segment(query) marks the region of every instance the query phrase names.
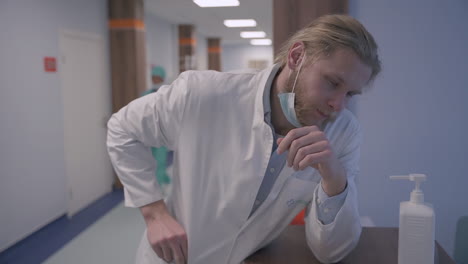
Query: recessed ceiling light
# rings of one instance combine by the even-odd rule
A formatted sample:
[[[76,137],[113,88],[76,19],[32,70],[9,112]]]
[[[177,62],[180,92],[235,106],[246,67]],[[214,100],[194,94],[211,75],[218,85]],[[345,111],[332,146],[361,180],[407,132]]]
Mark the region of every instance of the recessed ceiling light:
[[[272,43],[271,39],[253,39],[250,41],[251,45],[265,45],[267,46],[272,44]]]
[[[239,6],[239,1],[237,0],[193,0],[198,6],[203,7],[218,7],[235,6]]]
[[[235,19],[231,20],[224,20],[224,25],[227,27],[255,27],[257,23],[256,22],[254,19]]]
[[[244,31],[240,33],[240,36],[243,38],[262,38],[266,37],[266,33],[263,31]]]

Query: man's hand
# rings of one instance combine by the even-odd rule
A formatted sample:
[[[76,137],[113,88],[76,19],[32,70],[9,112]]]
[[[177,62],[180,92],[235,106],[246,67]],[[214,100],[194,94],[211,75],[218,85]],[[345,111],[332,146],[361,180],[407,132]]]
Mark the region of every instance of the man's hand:
[[[339,194],[345,189],[347,180],[345,171],[334,153],[326,136],[317,126],[307,126],[309,127],[304,127],[293,129],[283,138],[279,138],[277,141],[278,147],[277,151],[279,155],[289,150],[287,158],[287,164],[295,170],[303,170],[309,166],[313,167],[319,171],[322,177],[322,187],[327,195],[332,196]]]
[[[147,238],[152,248],[156,254],[167,262],[175,261],[176,264],[186,264],[188,259],[187,253],[188,249],[187,236],[184,229],[169,213],[163,200],[161,200],[142,207],[140,209],[144,217],[147,227]]]

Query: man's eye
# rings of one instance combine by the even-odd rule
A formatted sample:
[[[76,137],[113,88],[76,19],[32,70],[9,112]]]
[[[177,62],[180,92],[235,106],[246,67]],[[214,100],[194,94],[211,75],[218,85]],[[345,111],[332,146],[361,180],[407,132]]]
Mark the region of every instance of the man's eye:
[[[328,80],[329,84],[334,87],[337,87],[338,85],[339,84],[330,80]]]
[[[356,95],[357,95],[357,93],[349,92],[345,95],[349,98],[350,98]]]

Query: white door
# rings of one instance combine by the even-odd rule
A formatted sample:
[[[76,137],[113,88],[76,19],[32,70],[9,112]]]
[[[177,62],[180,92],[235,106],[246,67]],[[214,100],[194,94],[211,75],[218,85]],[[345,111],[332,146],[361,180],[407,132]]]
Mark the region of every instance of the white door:
[[[106,59],[103,38],[95,34],[61,31],[59,42],[60,54],[58,71],[60,71],[64,112],[64,124],[65,158],[66,172],[68,180],[68,216],[70,217],[94,201],[112,190],[113,170],[106,149],[106,122],[111,113],[111,90],[109,78],[108,63]]]

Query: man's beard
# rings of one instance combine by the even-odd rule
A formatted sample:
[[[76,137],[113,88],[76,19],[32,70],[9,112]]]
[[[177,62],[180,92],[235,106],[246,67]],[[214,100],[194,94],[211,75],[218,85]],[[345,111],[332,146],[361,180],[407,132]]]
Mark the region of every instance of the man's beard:
[[[330,113],[330,116],[324,120],[316,121],[308,121],[308,117],[314,116],[317,110],[315,106],[308,106],[308,105],[303,96],[305,88],[300,80],[300,73],[294,89],[295,96],[294,109],[295,107],[296,117],[299,123],[303,126],[313,126],[313,125],[317,126],[322,130],[327,123],[334,120],[337,116],[338,113]],[[298,71],[296,70],[289,75],[294,77],[294,78],[289,78],[286,88],[287,92],[292,92],[293,87],[294,83],[294,79]]]
[[[294,70],[289,77],[286,88],[286,92],[292,92],[294,86],[295,99],[294,106],[296,115],[298,122],[303,126],[307,126],[314,125],[316,124],[309,124],[306,119],[306,117],[313,113],[313,108],[309,108],[305,102],[302,96],[304,92],[303,88],[304,87],[300,85],[300,76],[297,77],[297,80],[295,88],[294,85],[294,81],[297,75],[297,70]],[[301,75],[300,72],[299,75]]]

